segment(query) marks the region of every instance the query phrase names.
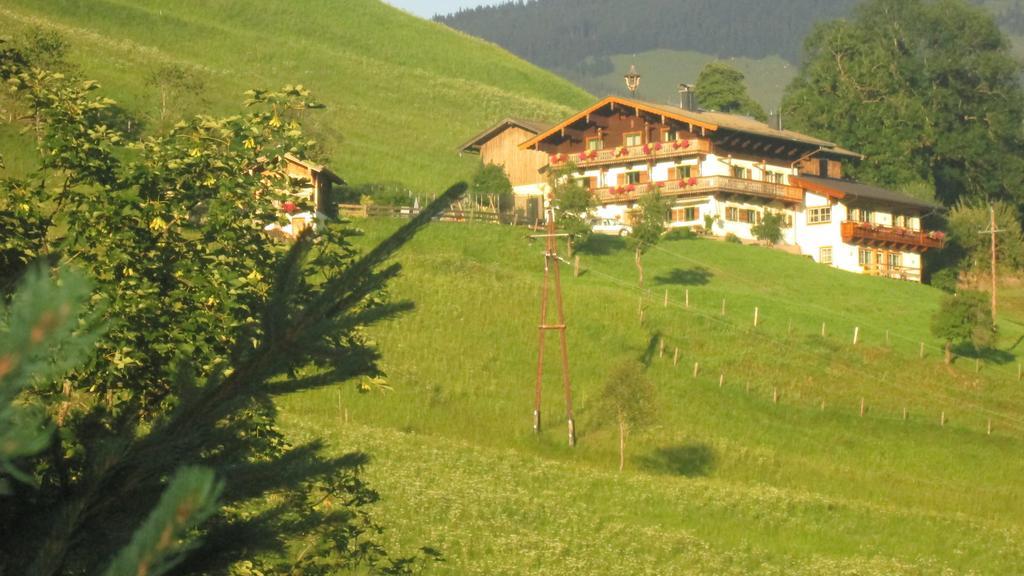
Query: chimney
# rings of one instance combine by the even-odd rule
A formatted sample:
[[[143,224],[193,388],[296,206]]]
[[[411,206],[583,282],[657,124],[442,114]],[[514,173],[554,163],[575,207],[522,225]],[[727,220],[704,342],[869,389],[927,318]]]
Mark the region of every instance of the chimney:
[[[774,111],[770,112],[769,117],[768,123],[770,128],[781,131],[783,128],[782,114],[780,109],[780,111]]]
[[[679,83],[678,90],[680,97],[680,108],[689,111],[695,111],[697,107],[696,95],[693,86],[683,83]]]

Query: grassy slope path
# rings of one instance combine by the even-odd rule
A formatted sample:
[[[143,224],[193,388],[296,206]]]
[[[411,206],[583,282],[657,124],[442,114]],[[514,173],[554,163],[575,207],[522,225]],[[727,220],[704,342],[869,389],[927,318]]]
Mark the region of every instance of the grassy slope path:
[[[72,59],[86,77],[101,80],[108,93],[140,117],[158,111],[159,90],[145,78],[162,64],[175,64],[195,71],[205,80],[207,108],[221,112],[237,110],[248,88],[304,84],[328,107],[326,111],[309,115],[309,125],[328,149],[332,166],[354,182],[399,181],[421,192],[435,192],[472,171],[476,157],[459,158],[454,147],[505,115],[557,120],[593,99],[559,77],[524,62],[494,45],[411,16],[375,0],[305,0],[301,2],[258,0],[243,2],[188,0],[169,2],[153,0],[7,0],[0,4],[0,27],[11,34],[31,25],[60,31],[72,44]]]
[[[545,382],[545,433],[537,439],[530,430],[541,246],[527,242],[524,231],[485,225],[436,225],[426,230],[399,258],[405,267],[392,296],[414,300],[416,310],[375,330],[392,391],[361,396],[349,385],[280,399],[289,429],[296,439],[323,434],[337,450],[364,449],[377,458],[370,475],[383,493],[382,512],[403,544],[437,544],[450,556],[445,573],[518,573],[871,574],[1016,573],[1024,566],[1024,459],[1024,384],[1015,381],[1021,325],[1006,323],[1003,363],[985,362],[979,374],[966,359],[947,369],[926,325],[942,294],[928,287],[848,274],[779,252],[706,240],[668,242],[647,256],[646,324],[637,322],[639,297],[630,252],[607,237],[598,255],[585,255],[583,276],[564,275],[580,447],[566,449],[556,369]],[[591,407],[608,371],[618,360],[650,352],[653,334],[667,338],[665,358],[654,352],[650,372],[657,385],[661,410],[655,426],[631,438],[626,474],[617,475],[614,431],[593,421]],[[364,221],[368,241],[382,236],[395,222]],[[855,349],[850,342],[854,326],[860,326],[863,340]],[[763,324],[752,330],[753,307],[759,306]],[[685,289],[691,290],[691,309],[681,306]],[[920,340],[928,345],[925,360],[917,358]],[[821,320],[828,320],[829,336],[820,338]],[[679,367],[671,364],[675,346],[681,349]],[[859,417],[860,398],[867,398],[867,415]],[[691,377],[695,360],[702,364],[701,377]],[[727,315],[720,317],[721,298],[727,299]]]

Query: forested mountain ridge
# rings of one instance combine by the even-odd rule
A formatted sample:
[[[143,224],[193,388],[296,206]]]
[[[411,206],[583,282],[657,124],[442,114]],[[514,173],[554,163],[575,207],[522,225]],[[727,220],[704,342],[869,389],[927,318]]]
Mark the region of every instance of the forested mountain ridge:
[[[779,0],[771,3],[758,0],[649,0],[627,3],[608,0],[521,0],[493,6],[467,9],[434,18],[451,27],[491,41],[532,62],[560,74],[597,95],[623,92],[621,76],[633,61],[645,76],[645,98],[661,101],[672,98],[677,82],[695,82],[698,70],[714,59],[730,60],[746,74],[753,96],[766,108],[778,108],[783,88],[793,76],[795,66],[803,60],[803,41],[817,23],[849,16],[859,0]],[[995,15],[1000,27],[1013,39],[1017,55],[1021,56],[1024,10],[1021,0],[968,0],[972,4],[983,6]]]
[[[469,9],[437,18],[441,23],[490,40],[535,63],[553,69],[586,71],[590,68],[608,67],[607,59],[610,55],[644,52],[657,49],[688,50],[725,57],[755,57],[777,54],[792,62],[799,61],[803,39],[817,21],[844,16],[856,4],[857,0],[780,0],[773,2],[758,0],[733,0],[727,3],[708,0],[648,0],[642,3],[607,0],[546,0],[527,2],[510,2],[495,6]]]

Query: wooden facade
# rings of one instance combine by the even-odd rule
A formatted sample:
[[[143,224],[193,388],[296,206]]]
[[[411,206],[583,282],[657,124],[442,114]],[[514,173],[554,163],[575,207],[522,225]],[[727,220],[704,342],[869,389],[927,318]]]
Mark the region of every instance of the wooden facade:
[[[513,187],[535,185],[546,182],[546,177],[541,170],[548,165],[548,157],[546,153],[520,148],[521,143],[532,138],[547,128],[548,124],[536,121],[507,118],[468,140],[459,148],[459,152],[479,154],[484,165],[493,164],[503,167]]]
[[[304,193],[308,192],[310,201],[314,205],[317,212],[328,214],[333,209],[330,205],[332,196],[333,184],[343,185],[345,181],[325,166],[301,159],[290,154],[285,154],[286,173],[289,178],[308,182],[309,186],[304,188]]]
[[[529,150],[521,150],[518,145],[536,134],[517,126],[510,126],[480,146],[480,154],[483,164],[495,164],[503,167],[512,185],[517,186],[541,183],[546,179],[540,170],[548,164],[548,157],[545,153]]]

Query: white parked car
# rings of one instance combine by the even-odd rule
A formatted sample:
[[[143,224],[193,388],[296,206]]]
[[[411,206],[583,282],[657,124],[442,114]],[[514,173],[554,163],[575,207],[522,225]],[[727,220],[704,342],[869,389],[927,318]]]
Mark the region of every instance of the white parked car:
[[[617,220],[611,219],[596,219],[592,221],[592,228],[593,232],[597,233],[620,236],[626,236],[632,232],[632,228],[629,226]]]

